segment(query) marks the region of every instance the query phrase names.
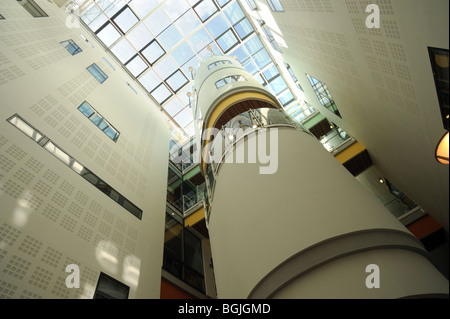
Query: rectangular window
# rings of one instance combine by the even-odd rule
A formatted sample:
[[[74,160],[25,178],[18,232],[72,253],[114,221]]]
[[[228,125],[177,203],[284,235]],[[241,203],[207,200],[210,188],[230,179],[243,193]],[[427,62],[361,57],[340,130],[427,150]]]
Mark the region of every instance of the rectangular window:
[[[29,12],[32,16],[36,18],[39,17],[48,17],[48,15],[36,4],[34,0],[17,0],[22,6],[25,10]]]
[[[429,47],[428,49],[432,68],[435,85],[440,106],[441,116],[443,121],[443,125],[446,130],[449,130],[449,50],[445,49],[433,48]]]
[[[142,215],[143,211],[136,206],[115,190],[95,174],[80,163],[73,157],[58,146],[51,140],[43,134],[41,133],[17,114],[15,114],[6,120],[38,144],[88,182],[94,186],[135,216],[139,219],[142,219]],[[95,114],[90,112],[88,108],[83,108],[83,114]]]
[[[284,10],[279,0],[267,0],[268,4],[272,11],[277,12],[283,12]]]
[[[93,64],[86,69],[93,75],[95,79],[97,79],[99,83],[103,83],[108,77],[95,63]]]
[[[256,3],[255,0],[246,0],[247,3],[251,9],[252,10],[257,10],[258,8]]]
[[[110,276],[100,272],[100,277],[99,277],[96,289],[94,294],[93,299],[128,299],[130,287],[115,279]]]
[[[82,50],[73,40],[68,40],[60,42],[62,46],[66,48],[66,49],[71,55],[75,55],[83,51]]]
[[[88,102],[84,101],[78,108],[79,111],[83,114],[102,131],[112,140],[115,142],[118,140],[120,133],[107,121],[101,115],[97,113],[94,109]]]

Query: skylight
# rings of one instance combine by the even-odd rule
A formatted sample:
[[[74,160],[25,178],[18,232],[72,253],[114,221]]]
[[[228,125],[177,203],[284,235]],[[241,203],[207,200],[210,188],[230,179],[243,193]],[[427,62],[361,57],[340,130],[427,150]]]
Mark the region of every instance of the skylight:
[[[201,61],[210,54],[235,56],[251,74],[255,76],[270,91],[285,103],[290,100],[288,86],[275,65],[270,55],[256,33],[253,26],[241,5],[235,0],[91,0],[81,13],[81,19],[111,51],[137,81],[161,107],[171,127],[179,133],[180,140],[194,135],[193,111],[190,107],[186,94],[192,90],[192,68],[196,69]],[[270,75],[270,79],[264,79]]]

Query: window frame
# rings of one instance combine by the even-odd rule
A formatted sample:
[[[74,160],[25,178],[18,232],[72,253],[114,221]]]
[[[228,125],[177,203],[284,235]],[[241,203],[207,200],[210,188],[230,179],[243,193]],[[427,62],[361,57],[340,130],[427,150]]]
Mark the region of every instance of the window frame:
[[[83,50],[71,39],[67,39],[69,40],[61,41],[60,44],[73,56],[79,53],[83,52]],[[75,47],[76,47],[74,51],[74,52],[69,51],[68,46]]]
[[[17,0],[22,7],[34,18],[47,17],[49,17],[47,13],[33,0]],[[30,9],[31,6],[34,10],[35,11],[31,10]],[[36,16],[36,12],[40,14]],[[27,5],[27,4],[30,6],[29,8]]]
[[[89,73],[101,84],[103,84],[108,78],[108,77],[104,71],[95,63],[92,64],[86,68]],[[91,72],[92,68],[95,69],[97,75],[99,75],[103,77],[103,79],[102,81],[98,78]]]

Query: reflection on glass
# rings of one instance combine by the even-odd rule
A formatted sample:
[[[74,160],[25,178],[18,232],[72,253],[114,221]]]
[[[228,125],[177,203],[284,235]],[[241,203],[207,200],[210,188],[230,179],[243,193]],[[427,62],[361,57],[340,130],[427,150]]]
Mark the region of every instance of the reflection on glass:
[[[44,148],[65,164],[68,165],[70,164],[71,157],[54,144],[50,141],[45,144]]]
[[[8,120],[10,123],[14,125],[25,134],[31,138],[36,142],[40,142],[39,141],[43,136],[43,135],[39,133],[39,132],[29,125],[27,123],[17,116],[14,116]]]

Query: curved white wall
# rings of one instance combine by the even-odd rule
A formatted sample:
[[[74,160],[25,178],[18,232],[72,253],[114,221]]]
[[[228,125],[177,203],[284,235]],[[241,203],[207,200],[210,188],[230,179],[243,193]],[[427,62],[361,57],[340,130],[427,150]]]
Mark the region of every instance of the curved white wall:
[[[279,289],[274,281],[264,288],[260,281],[272,271],[293,256],[309,262],[316,257],[317,263],[326,261],[334,246],[344,254],[393,244],[405,249],[407,256],[413,255],[428,265],[422,254],[427,254],[413,235],[387,211],[337,160],[332,157],[314,137],[290,128],[278,129],[278,145],[272,144],[270,150],[278,155],[278,169],[275,174],[259,175],[260,163],[252,164],[223,163],[218,172],[209,225],[217,288],[219,298],[243,298],[259,296],[258,287],[270,290]],[[436,292],[442,293],[442,285],[448,285],[448,281],[433,267],[423,266],[417,263],[418,271],[435,286],[437,277],[443,283],[436,286]],[[283,297],[316,297],[305,292],[297,293],[296,288]],[[362,296],[360,290],[350,289],[347,296],[354,298],[370,297],[370,293]],[[246,144],[255,142],[257,134],[252,134],[239,142]],[[389,258],[378,259],[379,254],[373,253],[367,262],[376,263]],[[390,287],[382,287],[389,291],[405,283],[394,282]],[[420,290],[404,291],[404,295],[421,293]],[[402,259],[403,250],[398,250],[397,258]],[[290,276],[281,270],[277,275]],[[402,280],[413,280],[406,275]],[[387,269],[382,276],[389,276]],[[392,294],[401,297],[402,293]],[[354,276],[350,272],[345,276]],[[315,257],[308,256],[312,252]],[[344,243],[339,240],[349,240]]]

